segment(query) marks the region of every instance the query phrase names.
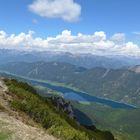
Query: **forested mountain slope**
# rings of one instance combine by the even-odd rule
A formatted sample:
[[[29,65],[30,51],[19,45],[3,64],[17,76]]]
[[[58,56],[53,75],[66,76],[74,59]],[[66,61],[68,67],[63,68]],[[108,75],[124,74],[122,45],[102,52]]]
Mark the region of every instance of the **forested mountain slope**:
[[[54,62],[50,62],[48,63],[44,62],[28,63],[22,62],[20,63],[10,63],[6,65],[1,66],[0,68],[1,70],[10,72],[16,74],[32,78],[44,80],[48,80],[63,83],[70,86],[75,87],[88,93],[89,94],[106,98],[109,98],[114,100],[123,102],[128,103],[139,106],[140,104],[140,73],[136,71],[136,67],[134,67],[126,69],[115,69],[117,70],[111,69],[99,68],[87,69],[82,67],[78,67],[67,63]]]

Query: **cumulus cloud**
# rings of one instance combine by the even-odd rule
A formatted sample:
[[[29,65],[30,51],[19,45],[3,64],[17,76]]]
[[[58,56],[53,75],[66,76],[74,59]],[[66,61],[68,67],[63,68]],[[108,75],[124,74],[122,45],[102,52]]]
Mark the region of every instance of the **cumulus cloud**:
[[[35,48],[35,47],[39,47],[42,46],[42,47],[47,45],[47,40],[43,40],[42,38],[33,38],[34,31],[29,31],[27,34],[22,32],[23,33],[21,33],[17,35],[13,34],[9,35],[4,31],[0,31],[0,48],[15,49],[29,50],[29,49],[31,50]]]
[[[124,33],[117,33],[113,35],[111,39],[112,40],[117,42],[121,42],[125,40],[126,37]]]
[[[81,6],[77,3],[73,1],[75,0],[34,0],[34,2],[28,6],[29,10],[34,13],[40,16],[50,18],[60,18],[67,21],[71,22],[79,20],[79,19],[81,12]]]
[[[116,55],[135,56],[140,56],[140,49],[138,45],[132,42],[122,42],[122,43],[111,40],[113,39],[108,39],[105,32],[101,31],[100,32],[96,32],[90,35],[86,35],[81,33],[79,33],[76,35],[72,35],[71,31],[65,30],[62,33],[54,37],[48,37],[45,39],[43,39],[39,37],[34,37],[34,32],[32,31],[27,32],[29,33],[21,33],[16,35],[14,34],[9,35],[5,32],[4,31],[0,31],[0,48],[16,49],[23,50],[36,50],[45,51],[43,50],[50,51],[60,51],[74,53],[89,53],[99,55]]]

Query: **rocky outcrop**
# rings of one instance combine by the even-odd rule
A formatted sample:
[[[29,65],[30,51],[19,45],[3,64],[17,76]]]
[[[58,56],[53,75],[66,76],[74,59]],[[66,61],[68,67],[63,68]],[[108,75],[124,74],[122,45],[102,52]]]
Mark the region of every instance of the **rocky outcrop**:
[[[62,97],[57,97],[54,96],[50,97],[50,99],[53,104],[56,108],[58,110],[63,112],[67,114],[69,118],[74,119],[75,119],[73,108],[70,102],[66,102]]]

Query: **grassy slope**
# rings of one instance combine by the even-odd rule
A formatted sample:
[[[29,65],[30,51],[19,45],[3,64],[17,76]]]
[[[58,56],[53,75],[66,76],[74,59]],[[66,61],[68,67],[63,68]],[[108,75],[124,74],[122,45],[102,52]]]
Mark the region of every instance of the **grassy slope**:
[[[5,132],[0,132],[0,140],[7,140],[9,138],[9,134],[4,131]]]
[[[121,140],[139,140],[140,136],[140,118],[139,120],[140,113],[140,109],[129,110],[121,109],[113,109],[109,107],[105,106],[98,105],[94,103],[89,104],[91,105],[86,105],[75,103],[73,101],[73,105],[80,110],[81,110],[88,115],[88,117],[92,119],[92,120],[96,120],[96,125],[103,129],[109,129],[115,132],[113,133]]]
[[[74,140],[72,139],[79,140],[88,140],[92,139],[101,140],[111,140],[113,139],[111,134],[108,132],[103,132],[98,130],[94,131],[90,131],[82,127],[77,125],[74,121],[70,120],[65,114],[57,112],[48,100],[44,99],[36,94],[36,91],[31,87],[26,84],[12,80],[6,80],[6,83],[9,88],[10,93],[14,98],[14,99],[11,103],[12,107],[16,110],[25,112],[27,114],[35,121],[39,123],[45,128],[52,134],[59,138],[66,140]]]
[[[7,131],[3,129],[2,128],[3,122],[0,121],[0,140],[7,140],[9,138],[10,134],[11,133]],[[0,112],[5,110],[5,109],[0,103]]]

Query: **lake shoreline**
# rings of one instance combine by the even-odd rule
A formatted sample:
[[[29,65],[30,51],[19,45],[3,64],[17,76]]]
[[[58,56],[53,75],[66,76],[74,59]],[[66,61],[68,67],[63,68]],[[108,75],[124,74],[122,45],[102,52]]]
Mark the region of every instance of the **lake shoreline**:
[[[70,93],[68,92],[76,93],[77,95],[81,94],[82,96],[80,97],[84,98],[84,97],[88,99],[87,101],[89,102],[93,102],[91,101],[98,103],[106,105],[111,106],[112,108],[117,108],[118,109],[119,107],[117,107],[118,104],[118,106],[120,105],[120,108],[123,108],[123,107],[127,109],[137,109],[137,107],[136,106],[121,102],[120,102],[110,99],[99,97],[93,96],[88,94],[88,93],[81,91],[73,89],[63,85],[64,86],[56,85],[55,83],[51,82],[49,82],[42,80],[35,79],[26,77],[11,73],[4,71],[0,71],[1,74],[5,74],[19,78],[28,82],[31,82],[46,86],[47,86],[57,91],[62,92],[65,96],[65,93]],[[116,104],[116,107],[115,106],[113,107],[113,104],[115,105]],[[76,99],[75,101],[77,101]],[[82,99],[81,101],[83,101]],[[86,101],[85,99],[84,101]],[[111,105],[112,103],[112,106]]]

